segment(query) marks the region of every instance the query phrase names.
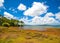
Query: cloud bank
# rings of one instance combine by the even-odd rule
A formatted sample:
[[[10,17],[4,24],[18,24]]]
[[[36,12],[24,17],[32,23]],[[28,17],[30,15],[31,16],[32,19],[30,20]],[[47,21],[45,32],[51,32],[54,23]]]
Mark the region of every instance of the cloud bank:
[[[56,19],[60,20],[60,12],[59,12],[55,14],[56,18]]]
[[[16,19],[18,17],[15,17],[11,14],[7,12],[4,12],[4,17],[6,17],[8,19]]]
[[[19,19],[25,22],[25,24],[30,25],[59,25],[60,23],[60,22],[55,19],[55,18],[49,16],[56,16],[50,12],[51,13],[47,13],[44,17],[38,16],[36,16],[29,20],[28,17],[21,19],[23,18]],[[52,15],[49,15],[50,14]]]
[[[59,12],[55,14],[54,14],[51,12],[47,12],[48,10],[48,6],[43,3],[37,2],[33,2],[32,7],[31,7],[26,10],[25,9],[24,15],[27,16],[20,19],[21,20],[25,22],[25,24],[30,25],[59,25],[60,23],[60,22],[55,19],[60,19],[60,12]],[[33,17],[32,19],[29,19],[28,16]],[[43,17],[40,16],[42,15],[45,14],[45,16]],[[54,18],[55,17],[57,18]]]
[[[47,12],[48,6],[46,5],[44,5],[44,3],[37,2],[33,2],[32,7],[26,10],[24,13],[25,16],[38,16]]]
[[[2,7],[4,2],[4,0],[0,0],[0,7]]]

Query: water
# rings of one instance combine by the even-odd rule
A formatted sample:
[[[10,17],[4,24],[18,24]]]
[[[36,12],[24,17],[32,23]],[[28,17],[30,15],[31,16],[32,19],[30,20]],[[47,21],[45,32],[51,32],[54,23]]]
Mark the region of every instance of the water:
[[[47,28],[60,28],[60,26],[25,26],[22,28],[26,29],[37,30],[45,30]]]

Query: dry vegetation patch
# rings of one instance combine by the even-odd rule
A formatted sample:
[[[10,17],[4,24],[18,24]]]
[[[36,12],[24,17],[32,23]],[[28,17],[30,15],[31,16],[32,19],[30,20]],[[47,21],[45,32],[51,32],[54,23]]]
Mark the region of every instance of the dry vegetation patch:
[[[60,43],[60,29],[47,29],[46,31],[42,31],[30,30],[19,29],[18,27],[0,27],[0,43]]]

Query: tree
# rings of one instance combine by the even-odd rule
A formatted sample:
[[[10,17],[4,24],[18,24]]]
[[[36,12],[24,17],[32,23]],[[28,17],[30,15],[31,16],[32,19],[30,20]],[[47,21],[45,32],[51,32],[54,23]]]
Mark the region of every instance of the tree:
[[[11,19],[10,22],[10,26],[18,26],[18,22],[20,21],[13,19]]]
[[[0,17],[0,26],[22,26],[20,27],[24,26],[24,22],[22,21],[21,21],[14,19],[9,19],[5,17],[4,18],[1,14]]]
[[[9,27],[10,25],[10,24],[5,22],[5,23],[2,24],[2,26]]]
[[[18,23],[20,27],[23,27],[24,26],[24,22],[23,21],[19,21],[19,23]]]
[[[0,15],[0,25],[1,27],[3,22],[2,21],[2,17],[4,16]]]

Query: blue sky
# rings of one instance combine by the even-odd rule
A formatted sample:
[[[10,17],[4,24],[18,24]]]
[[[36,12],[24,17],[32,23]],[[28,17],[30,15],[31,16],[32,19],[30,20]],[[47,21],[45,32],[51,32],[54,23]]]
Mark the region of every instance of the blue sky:
[[[60,24],[60,0],[0,0],[0,14],[10,19],[12,18],[15,19],[21,20],[25,22],[26,24],[33,25],[41,25],[45,24],[54,25],[60,25],[59,22]],[[47,20],[47,18],[48,18],[48,19]]]

